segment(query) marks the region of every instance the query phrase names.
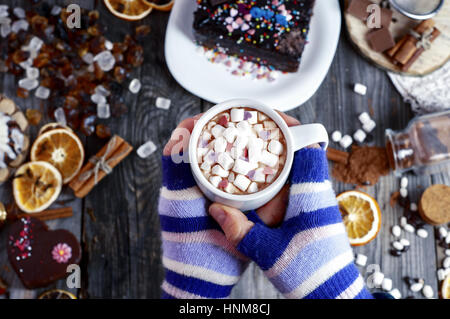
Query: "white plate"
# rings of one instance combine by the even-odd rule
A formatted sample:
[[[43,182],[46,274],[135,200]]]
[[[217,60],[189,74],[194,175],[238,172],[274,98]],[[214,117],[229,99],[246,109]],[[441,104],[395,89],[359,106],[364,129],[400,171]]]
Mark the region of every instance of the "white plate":
[[[170,71],[179,84],[192,93],[210,102],[217,103],[236,98],[242,98],[258,100],[279,110],[286,111],[301,105],[309,99],[317,90],[325,77],[332,62],[338,43],[341,26],[341,14],[338,0],[316,0],[308,40],[302,59],[299,71],[295,73],[283,74],[273,83],[266,80],[255,80],[232,75],[224,66],[209,62],[206,57],[198,53],[193,34],[193,14],[197,5],[195,0],[176,0],[167,27],[165,46],[166,61]]]

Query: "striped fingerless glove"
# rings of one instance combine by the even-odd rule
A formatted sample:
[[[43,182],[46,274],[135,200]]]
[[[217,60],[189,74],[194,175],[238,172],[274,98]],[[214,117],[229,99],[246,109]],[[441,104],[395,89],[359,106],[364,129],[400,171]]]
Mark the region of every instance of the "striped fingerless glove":
[[[164,156],[162,160],[163,174],[163,185],[158,206],[162,235],[163,265],[165,269],[165,279],[162,285],[163,298],[177,298],[181,299],[204,298],[224,298],[228,297],[233,287],[237,282],[246,266],[248,259],[236,250],[226,239],[218,224],[208,215],[207,210],[210,204],[205,198],[197,186],[191,172],[189,164],[183,163],[177,164],[173,162],[170,156]]]
[[[367,290],[363,280],[353,261],[354,257],[349,243],[338,207],[335,195],[328,177],[328,168],[325,150],[320,149],[308,148],[296,152],[290,178],[291,186],[288,206],[284,221],[280,228],[272,229],[268,227],[261,222],[257,222],[247,235],[239,244],[237,248],[259,265],[276,288],[288,298],[332,299],[330,298],[373,298]],[[253,220],[257,219],[257,215],[253,211],[249,219]]]

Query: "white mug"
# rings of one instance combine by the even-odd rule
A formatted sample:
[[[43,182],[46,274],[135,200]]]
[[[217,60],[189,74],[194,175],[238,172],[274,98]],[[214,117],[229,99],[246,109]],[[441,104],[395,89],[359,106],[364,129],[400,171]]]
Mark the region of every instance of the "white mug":
[[[328,135],[324,126],[320,124],[308,124],[289,127],[280,115],[274,109],[256,101],[244,99],[235,99],[218,104],[211,108],[199,118],[195,125],[190,138],[188,150],[189,162],[194,177],[199,187],[206,197],[212,201],[220,203],[237,208],[243,211],[253,210],[262,206],[274,198],[285,184],[289,175],[292,165],[294,156],[294,152],[310,145],[319,143],[324,150],[328,145]],[[265,114],[275,122],[281,130],[285,138],[286,144],[286,160],[283,169],[275,181],[264,189],[255,193],[242,195],[233,194],[227,193],[213,186],[202,173],[198,164],[197,153],[198,141],[203,128],[213,117],[222,112],[235,107],[246,107],[255,109]]]

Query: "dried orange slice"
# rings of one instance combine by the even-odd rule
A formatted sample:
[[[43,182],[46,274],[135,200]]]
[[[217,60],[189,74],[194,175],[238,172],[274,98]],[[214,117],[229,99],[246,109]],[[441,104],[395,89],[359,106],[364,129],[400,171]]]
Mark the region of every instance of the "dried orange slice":
[[[13,182],[13,193],[16,203],[21,210],[27,213],[34,213],[42,211],[51,205],[56,200],[60,193],[62,185],[62,177],[58,170],[51,164],[43,161],[39,161],[37,162],[30,162],[20,166],[16,172]]]
[[[450,274],[448,275],[447,275],[442,284],[441,293],[443,299],[450,299]]]
[[[106,6],[113,15],[120,18],[125,20],[134,21],[142,19],[148,15],[151,12],[153,8],[141,0],[103,0]]]
[[[350,243],[353,246],[358,246],[366,244],[376,237],[381,227],[381,211],[376,200],[367,194],[359,191],[347,191],[337,196],[337,200]]]
[[[59,289],[51,289],[53,290],[46,291],[39,295],[38,299],[77,299],[77,297],[73,294],[67,291]]]
[[[55,122],[51,123],[49,123],[41,127],[38,133],[38,135],[40,135],[44,133],[54,129],[63,128],[69,130],[70,132],[74,132],[73,131],[70,127],[62,125],[62,124]]]
[[[153,2],[150,0],[143,0],[146,4],[157,10],[162,11],[170,11],[172,8],[174,4],[174,0],[170,0],[169,2],[164,4],[160,4]]]
[[[83,146],[76,134],[64,128],[60,128],[56,129],[53,129],[38,136],[32,146],[30,154],[32,161],[45,161],[52,164],[54,166],[59,170],[62,176],[64,184],[68,183],[78,173],[82,166],[84,159],[84,151]]]

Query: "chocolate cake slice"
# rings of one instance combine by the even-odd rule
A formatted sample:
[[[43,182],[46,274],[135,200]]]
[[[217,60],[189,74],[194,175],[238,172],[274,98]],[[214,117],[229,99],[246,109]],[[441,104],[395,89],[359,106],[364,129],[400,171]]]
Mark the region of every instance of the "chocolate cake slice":
[[[230,55],[236,55],[250,61],[286,72],[297,72],[301,57],[305,47],[315,0],[197,0],[198,7],[194,15],[194,23],[193,28],[196,41],[200,44],[211,49],[220,48]]]

